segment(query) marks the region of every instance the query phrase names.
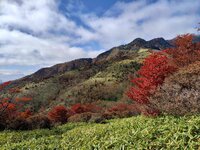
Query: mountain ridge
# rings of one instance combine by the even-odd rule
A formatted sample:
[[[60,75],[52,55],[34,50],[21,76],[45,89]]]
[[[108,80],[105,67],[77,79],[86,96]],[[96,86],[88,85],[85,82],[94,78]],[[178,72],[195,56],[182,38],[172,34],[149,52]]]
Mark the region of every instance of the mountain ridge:
[[[135,76],[135,74],[142,64],[143,59],[147,57],[154,50],[159,51],[159,50],[172,47],[172,41],[168,41],[163,38],[157,38],[147,41],[141,38],[137,38],[129,43],[112,48],[100,54],[95,58],[83,58],[74,60],[67,62],[62,63],[49,67],[41,69],[32,74],[17,80],[12,81],[10,85],[2,92],[0,94],[6,97],[6,90],[9,90],[11,88],[18,88],[21,92],[12,97],[32,97],[33,99],[31,103],[26,106],[28,107],[32,106],[36,112],[42,107],[47,109],[56,105],[63,105],[70,106],[77,103],[98,103],[104,107],[113,103],[121,101],[128,100],[124,92],[128,87],[130,85],[129,76]]]
[[[69,71],[78,67],[84,67],[81,65],[84,65],[89,66],[100,62],[98,61],[106,57],[114,51],[112,50],[117,50],[115,49],[122,50],[137,50],[141,48],[143,48],[159,50],[171,47],[172,45],[167,41],[163,38],[155,38],[151,40],[147,41],[141,38],[137,38],[131,42],[127,44],[111,48],[111,49],[100,54],[95,58],[84,58],[76,59],[71,61],[58,64],[54,65],[50,67],[42,68],[37,71],[31,75],[27,75],[29,76],[23,78],[23,79],[30,78],[39,77],[40,79],[41,74],[43,74],[45,79],[46,78],[50,77],[53,75],[57,73],[62,73],[66,71]]]

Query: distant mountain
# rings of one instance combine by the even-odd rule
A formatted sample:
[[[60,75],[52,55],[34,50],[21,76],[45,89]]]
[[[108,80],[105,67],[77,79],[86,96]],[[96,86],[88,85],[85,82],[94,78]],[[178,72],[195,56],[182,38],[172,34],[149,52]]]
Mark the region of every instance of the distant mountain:
[[[143,48],[151,49],[155,49],[159,50],[171,47],[171,44],[163,38],[156,38],[149,41],[145,41],[144,39],[138,38],[134,40],[130,43],[126,45],[120,47],[124,48],[122,49],[133,50]]]
[[[194,39],[195,42],[200,42],[200,35],[196,35]]]
[[[33,74],[24,78],[25,80],[29,80],[29,79],[34,81],[37,80],[37,81],[54,76],[55,75],[64,73],[68,71],[74,70],[84,67],[84,68],[89,67],[90,67],[92,63],[92,59],[90,58],[86,58],[82,59],[79,59],[64,63],[55,65],[51,67],[47,68],[43,68],[39,70]]]
[[[137,38],[128,44],[115,47],[99,55],[93,59],[89,58],[79,59],[64,63],[58,64],[48,68],[43,68],[32,74],[23,78],[14,81],[8,88],[19,88],[22,92],[14,96],[21,97],[19,96],[33,97],[33,100],[30,105],[34,107],[36,111],[41,107],[47,108],[59,104],[64,104],[69,105],[80,102],[82,103],[89,102],[93,102],[97,101],[101,103],[113,103],[116,101],[123,100],[123,93],[129,84],[129,80],[128,75],[132,74],[133,75],[139,68],[143,59],[150,53],[150,50],[159,50],[171,47],[173,46],[169,42],[162,38],[158,38],[147,41],[141,38]],[[2,91],[1,95],[6,95]]]

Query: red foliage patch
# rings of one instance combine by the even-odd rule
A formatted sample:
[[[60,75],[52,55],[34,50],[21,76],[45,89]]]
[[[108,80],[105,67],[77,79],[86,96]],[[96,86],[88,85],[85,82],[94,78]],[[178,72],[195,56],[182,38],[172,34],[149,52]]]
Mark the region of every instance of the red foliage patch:
[[[7,102],[3,102],[5,103],[1,103],[0,106],[0,120],[4,120],[4,121],[12,119],[12,118],[17,116],[17,109],[15,104]]]
[[[96,113],[94,112],[99,112],[103,109],[102,108],[97,106],[93,104],[82,104],[78,103],[76,104],[71,107],[71,111],[76,114],[84,113],[87,112],[91,112]]]
[[[23,102],[31,101],[33,99],[28,97],[15,98],[11,98],[13,97],[15,93],[19,93],[20,91],[20,89],[18,88],[11,88],[13,89],[9,89],[9,93],[13,96],[7,97],[6,98],[4,97],[0,98],[0,123],[10,122],[11,121],[16,118],[21,117],[25,119],[26,118],[31,116],[31,112],[28,110],[22,111],[23,109]],[[0,85],[0,90],[2,90],[11,83],[10,81],[8,82],[6,82]]]
[[[130,82],[134,83],[135,87],[132,87],[127,93],[130,98],[140,103],[145,104],[143,103],[148,103],[148,97],[156,90],[157,86],[162,84],[165,78],[176,70],[176,69],[171,63],[170,64],[171,60],[166,54],[162,52],[157,52],[159,53],[154,53],[152,54],[144,60],[144,63],[140,70],[139,69],[138,74],[140,77],[134,79]]]
[[[13,93],[20,93],[21,92],[19,88],[12,88],[8,90],[10,91],[8,92]]]
[[[15,101],[18,102],[27,102],[32,100],[32,98],[28,97],[22,97],[18,98],[15,98]]]
[[[57,106],[53,108],[52,109],[48,114],[48,117],[54,122],[58,122],[63,123],[67,122],[67,120],[71,113],[71,111],[64,106]]]
[[[179,69],[200,60],[200,42],[193,42],[193,35],[189,34],[187,34],[182,36],[178,36],[175,41],[175,47],[164,50],[160,52],[154,53],[153,53],[148,57],[144,60],[144,64],[143,65],[138,72],[139,77],[134,79],[131,81],[135,86],[131,88],[130,89],[127,93],[128,96],[133,100],[141,104],[149,104],[149,97],[153,95],[157,89],[158,86],[163,84],[164,81],[166,77],[167,77]],[[147,114],[154,115],[158,113],[158,112],[154,110],[146,111]]]
[[[174,62],[177,66],[178,67],[183,67],[193,63],[197,61],[200,61],[200,42],[193,42],[194,36],[190,34],[185,34],[187,35],[178,36],[175,41],[175,43],[176,47],[165,50],[172,58]]]
[[[132,110],[132,106],[127,104],[121,103],[119,104],[118,104],[108,109],[109,112],[120,112],[128,110],[131,108]]]
[[[4,88],[10,84],[12,82],[10,81],[6,82],[5,82],[1,84],[0,85],[0,90],[4,90],[2,89]]]
[[[21,112],[19,116],[20,116],[20,118],[26,119],[30,117],[31,115],[32,117],[32,112],[28,109],[23,112]]]

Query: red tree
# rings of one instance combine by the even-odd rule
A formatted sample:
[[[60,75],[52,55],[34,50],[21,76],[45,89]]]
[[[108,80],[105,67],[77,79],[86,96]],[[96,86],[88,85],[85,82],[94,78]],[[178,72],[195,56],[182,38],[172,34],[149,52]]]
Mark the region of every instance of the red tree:
[[[162,52],[158,52],[152,54],[144,60],[143,66],[141,68],[138,72],[139,77],[132,80],[132,84],[133,82],[135,86],[130,89],[127,94],[132,99],[138,102],[139,103],[148,103],[148,97],[155,91],[157,86],[163,83],[164,79],[170,74],[174,72],[176,69],[171,63],[171,58],[170,60],[169,56]]]
[[[85,106],[82,104],[78,103],[74,105],[71,107],[72,112],[77,114],[87,112],[87,110]]]
[[[150,56],[145,59],[143,65],[138,72],[139,77],[132,80],[135,86],[131,88],[130,89],[127,93],[129,97],[137,102],[142,104],[146,104],[150,102],[149,101],[148,98],[154,93],[159,85],[163,84],[164,81],[166,77],[173,73],[180,68],[186,66],[195,62],[196,61],[200,61],[200,42],[194,42],[193,38],[195,38],[190,34],[185,34],[187,35],[178,36],[175,41],[175,46],[172,48],[167,49],[160,52],[151,54]],[[150,110],[146,113],[151,114],[155,114],[158,113],[154,110]]]
[[[174,62],[177,66],[178,67],[183,67],[188,65],[196,61],[200,61],[200,42],[194,42],[194,36],[190,34],[185,34],[187,35],[178,36],[175,41],[175,46],[174,48],[170,48],[166,50],[165,50],[172,58]]]
[[[8,102],[4,102],[0,104],[0,111],[1,109],[0,119],[1,121],[0,122],[3,121],[7,122],[5,121],[10,120],[11,120],[15,117],[16,117],[18,113],[17,112],[17,108],[15,104]]]
[[[32,100],[32,98],[26,97],[16,98],[12,98],[14,95],[15,94],[20,92],[19,88],[13,88],[8,90],[8,92],[12,95],[13,95],[12,97],[10,96],[5,98],[3,97],[0,98],[0,123],[3,122],[10,121],[14,119],[14,118],[21,117],[21,113],[23,114],[23,112],[25,117],[25,112],[27,117],[28,115],[28,111],[22,112],[21,111],[23,110],[23,103],[28,101]],[[0,91],[4,90],[11,82],[9,81],[0,85]],[[30,112],[29,115],[30,117]]]
[[[64,106],[57,106],[53,108],[52,108],[50,112],[48,114],[49,118],[54,122],[57,122],[66,123],[68,118],[69,117],[71,113],[69,109],[68,109]]]

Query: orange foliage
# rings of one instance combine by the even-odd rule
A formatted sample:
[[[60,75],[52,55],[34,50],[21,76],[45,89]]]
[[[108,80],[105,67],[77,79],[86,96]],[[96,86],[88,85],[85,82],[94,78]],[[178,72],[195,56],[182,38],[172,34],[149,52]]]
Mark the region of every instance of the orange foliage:
[[[27,102],[32,100],[32,98],[28,97],[23,97],[19,98],[15,98],[15,101],[18,102]]]
[[[0,118],[4,120],[5,121],[11,119],[15,116],[16,118],[17,113],[17,109],[15,104],[7,102],[3,102],[5,103],[1,103],[0,106]]]
[[[25,119],[26,118],[31,116],[31,114],[30,110],[27,110],[23,112],[19,112],[22,110],[23,106],[21,102],[27,102],[33,99],[28,97],[15,98],[15,99],[11,97],[2,97],[4,98],[0,98],[0,123],[10,122],[11,121],[15,118],[21,117]],[[10,90],[9,88],[9,93],[13,95],[13,94],[21,92],[19,88],[11,88]],[[0,90],[2,90],[11,83],[10,81],[8,82],[6,82],[0,85]]]
[[[165,50],[172,58],[174,62],[177,66],[178,67],[183,67],[188,65],[191,64],[196,61],[200,61],[200,42],[193,42],[193,40],[194,36],[190,34],[185,34],[187,35],[178,36],[175,41],[175,46],[174,48],[170,48]]]
[[[58,122],[63,123],[67,122],[67,120],[70,114],[70,110],[68,109],[64,106],[55,106],[55,107],[51,109],[51,110],[48,114],[49,118],[54,122]]]
[[[20,117],[25,119],[31,116],[32,114],[32,112],[28,109],[26,110],[25,111],[20,113]]]
[[[144,60],[144,64],[143,65],[138,72],[139,77],[132,80],[135,86],[131,88],[130,89],[127,94],[131,99],[139,103],[144,104],[151,104],[153,100],[152,99],[151,103],[149,97],[154,95],[157,90],[157,87],[163,84],[165,79],[172,74],[179,70],[183,67],[187,66],[195,62],[200,61],[200,42],[194,42],[193,39],[193,35],[189,34],[185,34],[187,35],[178,36],[175,41],[175,46],[172,48],[167,49],[160,52],[154,53],[149,56]],[[146,112],[147,114],[154,115],[158,113],[158,111],[153,109],[147,109]]]
[[[94,112],[92,113],[96,112],[100,112],[102,109],[102,108],[97,106],[93,104],[82,104],[78,103],[76,104],[71,107],[71,111],[76,114],[78,114],[88,112]]]
[[[135,84],[135,87],[130,88],[130,89],[127,94],[130,98],[136,101],[136,102],[144,104],[144,103],[148,103],[148,97],[152,94],[153,94],[157,87],[157,86],[162,84],[165,78],[176,70],[176,69],[171,63],[170,64],[171,60],[169,57],[169,56],[162,52],[157,52],[159,53],[154,53],[145,59],[143,65],[138,72],[138,74],[140,77],[133,79],[131,82]]]
[[[8,92],[13,93],[20,93],[21,92],[19,88],[12,88],[8,90],[10,91]]]

